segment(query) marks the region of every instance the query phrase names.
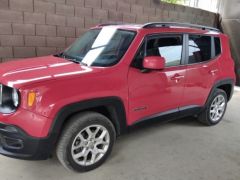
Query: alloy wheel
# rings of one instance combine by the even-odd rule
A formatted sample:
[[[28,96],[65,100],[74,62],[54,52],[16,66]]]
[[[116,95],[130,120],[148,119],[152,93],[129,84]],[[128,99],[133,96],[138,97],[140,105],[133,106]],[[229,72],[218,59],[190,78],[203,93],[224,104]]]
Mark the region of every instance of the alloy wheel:
[[[82,166],[89,166],[94,164],[97,162],[105,155],[109,148],[110,140],[110,135],[107,129],[104,127],[100,125],[92,125],[85,128],[79,133],[77,135],[72,143],[71,152],[73,160],[78,164]]]
[[[216,96],[212,102],[210,108],[210,118],[212,122],[216,122],[220,120],[222,117],[224,113],[226,106],[226,100],[223,95],[219,94],[221,95]]]

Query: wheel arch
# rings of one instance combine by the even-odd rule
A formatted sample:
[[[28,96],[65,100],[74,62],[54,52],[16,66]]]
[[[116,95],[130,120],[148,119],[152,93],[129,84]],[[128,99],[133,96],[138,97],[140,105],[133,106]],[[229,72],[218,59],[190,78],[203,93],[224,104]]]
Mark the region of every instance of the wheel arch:
[[[126,118],[126,114],[124,104],[122,100],[118,97],[106,97],[102,98],[98,98],[89,100],[86,100],[70,104],[65,106],[59,111],[55,117],[49,132],[49,136],[53,137],[55,139],[55,143],[61,133],[64,126],[68,121],[69,118],[74,115],[81,112],[86,111],[92,111],[100,113],[104,115],[110,119],[114,126],[116,130],[117,135],[119,135],[125,132],[127,127]]]
[[[230,79],[225,79],[219,80],[214,84],[210,92],[205,104],[207,104],[208,101],[211,96],[214,92],[215,89],[221,89],[225,91],[227,95],[228,99],[228,101],[231,99],[234,91],[234,79],[232,79],[228,78]]]

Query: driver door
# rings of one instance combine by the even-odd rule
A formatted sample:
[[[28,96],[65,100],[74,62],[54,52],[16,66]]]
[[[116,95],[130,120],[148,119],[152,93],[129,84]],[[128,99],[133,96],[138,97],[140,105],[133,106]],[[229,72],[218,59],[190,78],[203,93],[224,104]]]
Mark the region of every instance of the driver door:
[[[183,40],[184,35],[155,35],[153,36],[148,36],[143,43],[137,53],[131,65],[128,77],[129,93],[129,123],[133,124],[139,121],[164,115],[176,113],[177,116],[179,106],[183,95],[185,79],[186,70],[186,66],[182,64],[184,55]],[[162,70],[147,70],[143,68],[143,59],[147,56],[161,56],[165,58],[165,68]]]

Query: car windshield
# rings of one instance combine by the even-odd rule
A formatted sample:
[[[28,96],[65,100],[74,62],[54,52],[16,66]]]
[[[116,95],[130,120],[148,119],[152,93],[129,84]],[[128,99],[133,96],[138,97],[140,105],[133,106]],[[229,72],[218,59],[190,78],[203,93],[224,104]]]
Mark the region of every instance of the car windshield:
[[[87,32],[67,49],[62,53],[62,57],[74,61],[74,62],[84,64],[88,66],[99,66],[104,67],[111,66],[118,63],[125,53],[129,47],[134,38],[136,33],[132,31],[122,30],[118,29],[114,27],[104,27],[100,29],[92,29]]]

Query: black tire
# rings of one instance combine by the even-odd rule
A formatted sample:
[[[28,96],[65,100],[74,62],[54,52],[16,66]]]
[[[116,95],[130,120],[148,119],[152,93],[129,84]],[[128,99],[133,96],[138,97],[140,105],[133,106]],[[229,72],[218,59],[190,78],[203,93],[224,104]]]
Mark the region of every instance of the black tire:
[[[228,103],[227,96],[226,92],[220,89],[215,89],[213,93],[212,94],[208,99],[204,109],[198,116],[198,120],[202,123],[208,126],[212,126],[218,124],[222,119],[225,113],[227,106],[227,101]],[[210,109],[211,105],[216,97],[220,95],[222,95],[224,97],[225,103],[225,108],[222,115],[219,120],[215,121],[212,120],[210,116]]]
[[[83,172],[92,170],[98,167],[103,164],[106,159],[107,159],[111,152],[116,138],[116,132],[114,127],[110,120],[102,114],[94,112],[83,112],[72,117],[66,125],[61,135],[57,145],[56,152],[57,157],[61,163],[65,168],[79,172]],[[74,141],[76,136],[83,130],[87,127],[91,126],[92,125],[98,125],[102,126],[108,131],[110,139],[108,148],[106,152],[102,157],[100,160],[93,164],[88,166],[86,165],[83,166],[77,163],[76,162],[73,158],[72,153],[72,145]]]

